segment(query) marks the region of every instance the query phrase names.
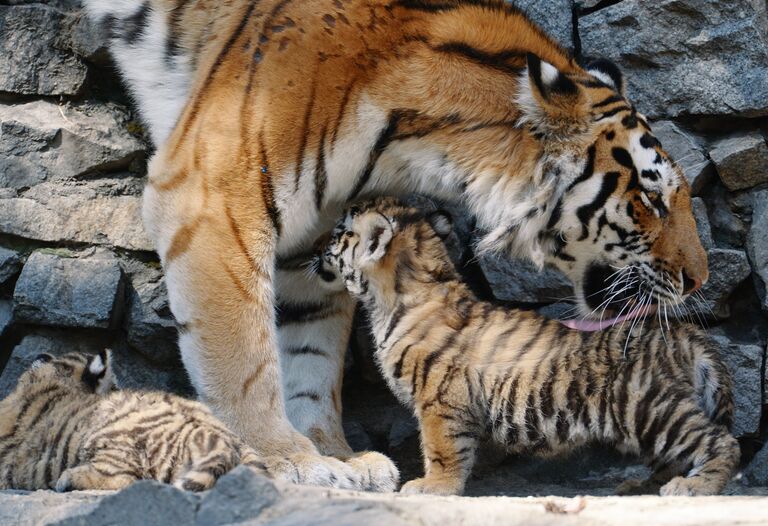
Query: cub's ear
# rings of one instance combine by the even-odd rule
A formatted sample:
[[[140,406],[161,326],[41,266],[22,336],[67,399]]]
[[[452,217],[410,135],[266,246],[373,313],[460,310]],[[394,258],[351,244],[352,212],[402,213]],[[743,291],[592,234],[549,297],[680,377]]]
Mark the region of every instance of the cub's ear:
[[[624,97],[626,94],[626,87],[623,75],[619,67],[614,63],[609,60],[600,58],[588,61],[585,68],[587,72],[605,84],[611,86]]]
[[[395,223],[380,213],[373,213],[366,217],[361,227],[361,240],[363,244],[363,253],[361,257],[361,263],[372,263],[381,259],[386,253],[394,234]]]
[[[451,215],[446,210],[438,210],[429,214],[427,218],[434,231],[441,239],[445,239],[449,236],[453,229],[453,220]]]
[[[588,121],[588,100],[583,88],[553,65],[542,60],[536,55],[528,53],[526,73],[521,77],[517,99],[522,111],[521,122],[530,124],[537,133],[555,136],[566,136],[582,128],[584,123]]]
[[[112,352],[108,349],[103,349],[100,353],[89,358],[86,368],[83,373],[82,380],[86,385],[90,391],[99,394],[103,394],[115,388],[116,384],[115,377],[112,368]]]
[[[44,364],[50,362],[55,358],[51,354],[43,353],[36,356],[31,364],[31,368],[34,369],[41,367]]]

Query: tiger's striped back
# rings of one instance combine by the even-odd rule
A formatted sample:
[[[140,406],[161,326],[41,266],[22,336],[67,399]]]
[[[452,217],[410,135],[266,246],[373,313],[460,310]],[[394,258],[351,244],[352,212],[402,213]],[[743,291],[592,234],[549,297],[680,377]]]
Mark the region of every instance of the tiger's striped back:
[[[722,490],[739,461],[738,444],[728,432],[733,412],[730,375],[718,355],[718,348],[700,328],[679,324],[666,331],[651,319],[590,333],[571,330],[532,311],[505,308],[477,300],[459,278],[440,237],[450,233],[450,220],[439,212],[427,216],[387,198],[350,211],[340,223],[318,264],[321,276],[333,287],[339,281],[360,298],[369,315],[376,344],[376,358],[390,386],[402,401],[413,407],[421,425],[426,477],[405,484],[405,492],[460,493],[470,472],[480,439],[491,438],[512,452],[543,455],[563,454],[594,441],[642,456],[654,469],[655,477],[640,487],[668,494],[713,494]]]

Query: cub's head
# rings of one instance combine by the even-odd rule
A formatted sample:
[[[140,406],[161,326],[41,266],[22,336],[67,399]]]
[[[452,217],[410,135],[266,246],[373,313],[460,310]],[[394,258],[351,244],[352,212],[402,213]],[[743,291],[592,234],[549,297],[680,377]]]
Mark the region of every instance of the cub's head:
[[[500,212],[497,225],[481,243],[481,248],[499,249],[558,267],[572,280],[582,313],[606,318],[633,311],[652,312],[659,303],[678,304],[703,285],[708,279],[707,256],[700,242],[691,208],[690,188],[683,173],[662,147],[646,120],[624,96],[624,79],[616,66],[606,61],[595,61],[583,68],[573,66],[567,73],[530,54],[525,72],[520,79],[516,101],[522,114],[518,122],[537,149],[537,162],[527,188],[516,188],[525,197],[508,207],[512,212]],[[505,206],[499,195],[499,208]]]
[[[16,392],[32,389],[36,390],[47,387],[58,387],[77,392],[103,394],[118,388],[112,366],[112,356],[110,350],[104,350],[98,354],[92,355],[81,353],[70,353],[56,357],[46,353],[38,355],[34,360],[28,370],[23,373],[18,382]]]
[[[331,237],[314,261],[314,268],[326,287],[337,290],[345,288],[354,295],[362,298],[375,290],[381,295],[402,294],[400,287],[406,282],[412,286],[414,277],[424,284],[437,284],[449,280],[457,280],[458,276],[443,241],[452,231],[452,220],[446,212],[440,211],[426,212],[399,204],[395,199],[382,198],[348,209],[333,231]]]

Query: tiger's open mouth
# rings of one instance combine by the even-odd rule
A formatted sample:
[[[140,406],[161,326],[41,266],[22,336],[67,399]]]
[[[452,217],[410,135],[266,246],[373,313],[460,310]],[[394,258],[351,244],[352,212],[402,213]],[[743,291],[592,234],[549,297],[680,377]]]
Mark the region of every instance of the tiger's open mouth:
[[[627,321],[643,318],[656,313],[657,305],[653,304],[645,305],[636,306],[627,313],[616,317],[598,320],[584,319],[579,319],[561,320],[561,323],[568,328],[585,332],[593,332],[602,330]]]

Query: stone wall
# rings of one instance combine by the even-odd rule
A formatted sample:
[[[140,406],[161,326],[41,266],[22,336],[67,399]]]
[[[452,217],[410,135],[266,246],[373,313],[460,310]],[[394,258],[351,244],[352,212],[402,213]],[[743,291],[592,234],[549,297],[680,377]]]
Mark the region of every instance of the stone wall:
[[[37,353],[114,348],[120,378],[125,386],[161,388],[189,395],[191,390],[180,364],[162,271],[140,221],[140,196],[150,147],[104,47],[105,39],[84,20],[76,0],[31,1],[0,0],[0,370],[0,398],[9,391],[19,373]],[[737,431],[748,459],[765,440],[760,411],[768,396],[763,378],[768,325],[768,150],[768,17],[764,0],[520,0],[519,4],[569,48],[580,44],[585,55],[605,56],[619,63],[627,76],[630,97],[650,119],[665,148],[677,159],[692,184],[698,226],[710,258],[711,278],[692,318],[705,325],[720,341],[736,379]],[[346,430],[352,443],[359,448],[375,447],[400,459],[401,468],[419,470],[415,423],[387,392],[369,360],[362,327],[351,345],[345,397]],[[571,295],[569,284],[555,272],[536,273],[528,264],[483,258],[470,271],[477,284],[501,300],[547,308],[547,312],[563,312],[556,299]],[[747,471],[747,480],[768,485],[768,458]],[[471,221],[465,220],[460,238],[471,246]]]

